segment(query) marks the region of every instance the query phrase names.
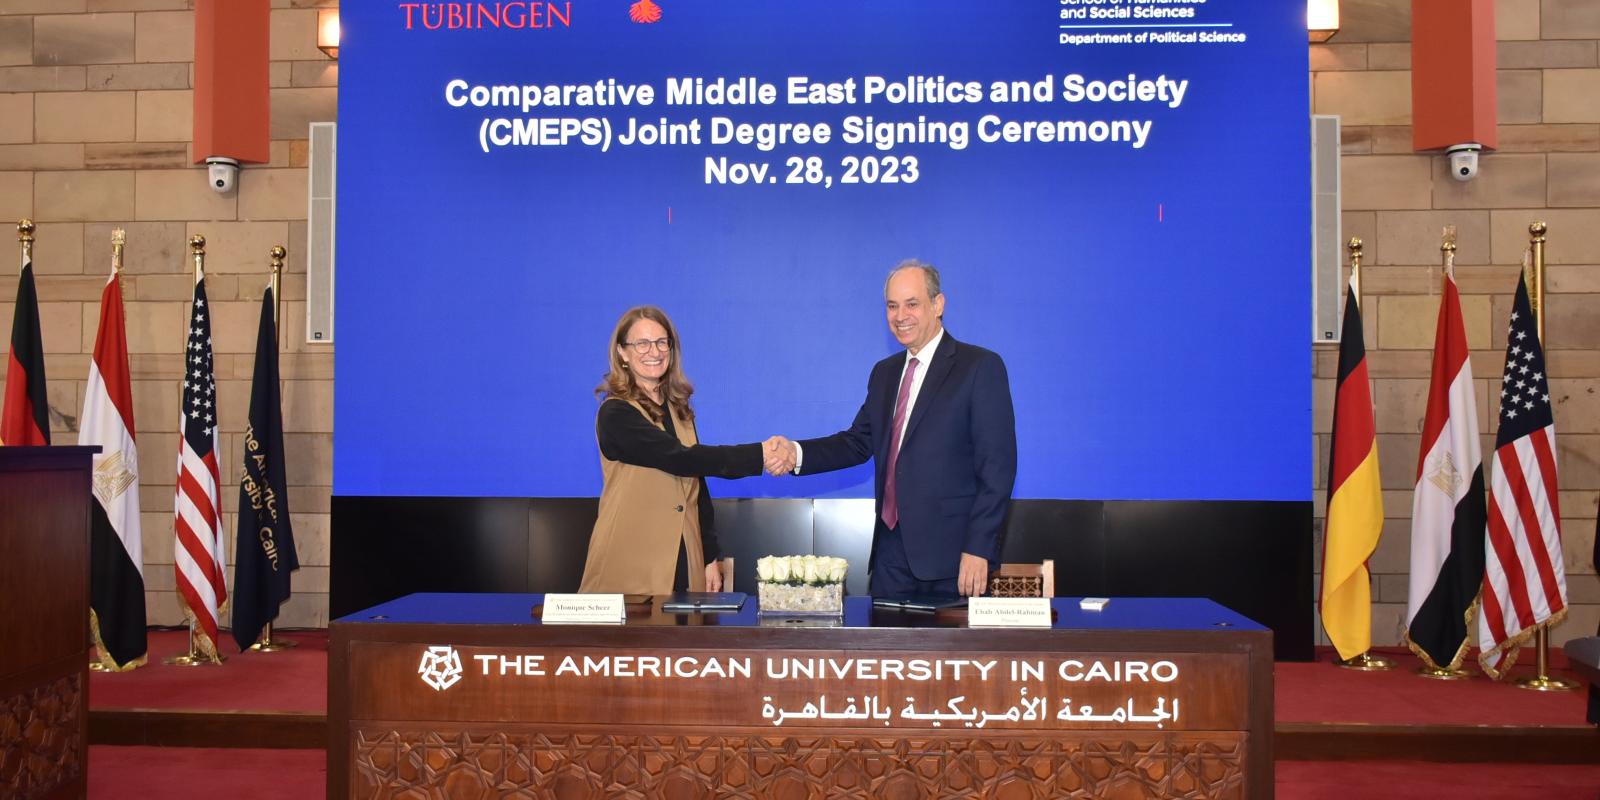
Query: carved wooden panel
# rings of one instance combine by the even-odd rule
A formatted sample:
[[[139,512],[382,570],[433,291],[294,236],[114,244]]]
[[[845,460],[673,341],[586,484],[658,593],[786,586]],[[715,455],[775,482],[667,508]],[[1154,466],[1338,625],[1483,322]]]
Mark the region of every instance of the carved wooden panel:
[[[815,798],[1061,798],[1242,798],[1247,748],[1244,734],[1137,734],[1118,740],[1107,737],[899,738],[836,736],[744,736],[561,734],[455,729],[421,730],[358,726],[352,733],[352,798],[725,798],[797,800]]]
[[[990,578],[989,596],[1005,598],[1035,598],[1042,597],[1044,581],[1042,576],[1012,575],[1002,575],[996,574]]]
[[[84,703],[83,688],[80,674],[71,674],[0,700],[0,798],[39,798],[57,787],[80,779],[84,764],[83,711]]]

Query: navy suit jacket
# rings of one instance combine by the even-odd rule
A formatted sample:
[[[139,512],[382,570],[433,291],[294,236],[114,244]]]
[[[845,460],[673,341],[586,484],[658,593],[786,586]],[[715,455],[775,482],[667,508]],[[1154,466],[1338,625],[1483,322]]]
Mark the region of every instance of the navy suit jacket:
[[[1017,458],[1014,414],[1005,365],[997,353],[958,341],[946,330],[935,354],[919,367],[927,370],[904,435],[896,467],[898,518],[912,572],[920,580],[937,580],[957,576],[962,551],[988,559],[992,567],[999,564],[999,541],[1014,484]],[[881,512],[894,410],[907,353],[903,349],[877,363],[871,371],[866,398],[850,428],[827,437],[802,441],[802,475],[851,467],[875,459],[875,504],[874,561],[883,527]]]

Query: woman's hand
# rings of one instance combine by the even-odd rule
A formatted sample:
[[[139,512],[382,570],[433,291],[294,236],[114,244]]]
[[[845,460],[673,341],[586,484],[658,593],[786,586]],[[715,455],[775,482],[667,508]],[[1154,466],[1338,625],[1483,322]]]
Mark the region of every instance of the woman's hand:
[[[720,567],[720,561],[714,561],[706,565],[705,570],[705,581],[706,591],[711,592],[718,592],[722,591],[723,579]]]

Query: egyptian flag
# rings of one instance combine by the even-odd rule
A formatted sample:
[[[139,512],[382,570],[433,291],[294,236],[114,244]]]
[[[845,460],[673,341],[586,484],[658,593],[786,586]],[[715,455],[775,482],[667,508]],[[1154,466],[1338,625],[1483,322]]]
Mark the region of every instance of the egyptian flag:
[[[1438,319],[1429,396],[1423,429],[1413,501],[1409,601],[1405,643],[1431,668],[1458,669],[1469,646],[1469,619],[1477,602],[1484,575],[1484,532],[1486,524],[1486,498],[1471,366],[1457,287],[1452,272],[1446,271]]]
[[[1364,348],[1361,317],[1357,299],[1358,283],[1352,274],[1344,312],[1333,421],[1320,608],[1323,625],[1341,659],[1350,659],[1367,651],[1371,644],[1371,587],[1367,561],[1377,545],[1384,522],[1372,402]]]
[[[30,262],[23,262],[21,269],[12,327],[3,408],[0,412],[0,444],[41,446],[50,444],[44,356],[35,284]]]
[[[232,614],[233,636],[242,652],[258,640],[264,627],[278,616],[280,606],[291,594],[291,573],[299,568],[293,536],[287,494],[273,290],[269,288],[264,295],[257,341],[248,424],[243,442],[244,468],[240,486],[235,554],[235,577]]]
[[[122,296],[115,271],[103,290],[98,331],[89,373],[78,444],[100,446],[101,452],[94,457],[93,502],[91,520],[91,622],[102,665],[117,671],[144,664],[147,647],[137,453]]]

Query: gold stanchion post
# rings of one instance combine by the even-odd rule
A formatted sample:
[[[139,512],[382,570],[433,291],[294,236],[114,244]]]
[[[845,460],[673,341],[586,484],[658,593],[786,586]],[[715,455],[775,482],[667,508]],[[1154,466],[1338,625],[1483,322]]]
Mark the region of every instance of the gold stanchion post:
[[[1530,281],[1531,285],[1530,300],[1537,327],[1537,334],[1542,346],[1544,342],[1544,269],[1547,226],[1540,220],[1529,225],[1530,247],[1532,252]],[[1547,624],[1539,627],[1536,634],[1536,662],[1537,674],[1533,677],[1512,681],[1517,687],[1538,691],[1571,691],[1580,687],[1577,682],[1550,676],[1548,672],[1549,650],[1549,633]]]
[[[1335,659],[1334,664],[1341,668],[1363,671],[1379,671],[1392,669],[1394,665],[1393,661],[1380,655],[1374,655],[1368,650],[1349,659]],[[1363,241],[1358,237],[1352,237],[1347,244],[1351,266],[1351,286],[1356,299],[1357,307],[1361,306],[1360,271],[1363,252]]]
[[[281,244],[271,248],[271,272],[270,285],[274,301],[274,316],[275,348],[281,340],[281,333],[278,329],[281,325],[282,294],[281,289],[281,276],[287,251]],[[276,652],[297,647],[297,642],[285,639],[274,638],[274,625],[268,622],[259,640],[252,645],[249,649],[260,652]]]
[[[162,664],[181,666],[195,666],[218,665],[226,660],[219,649],[214,660],[199,650],[195,642],[194,632],[195,622],[191,619],[189,623],[188,649],[185,653],[167,657],[162,660]],[[193,262],[195,281],[198,282],[204,278],[205,237],[198,234],[189,240]],[[184,336],[187,344],[187,325]],[[183,393],[180,387],[180,398]]]

